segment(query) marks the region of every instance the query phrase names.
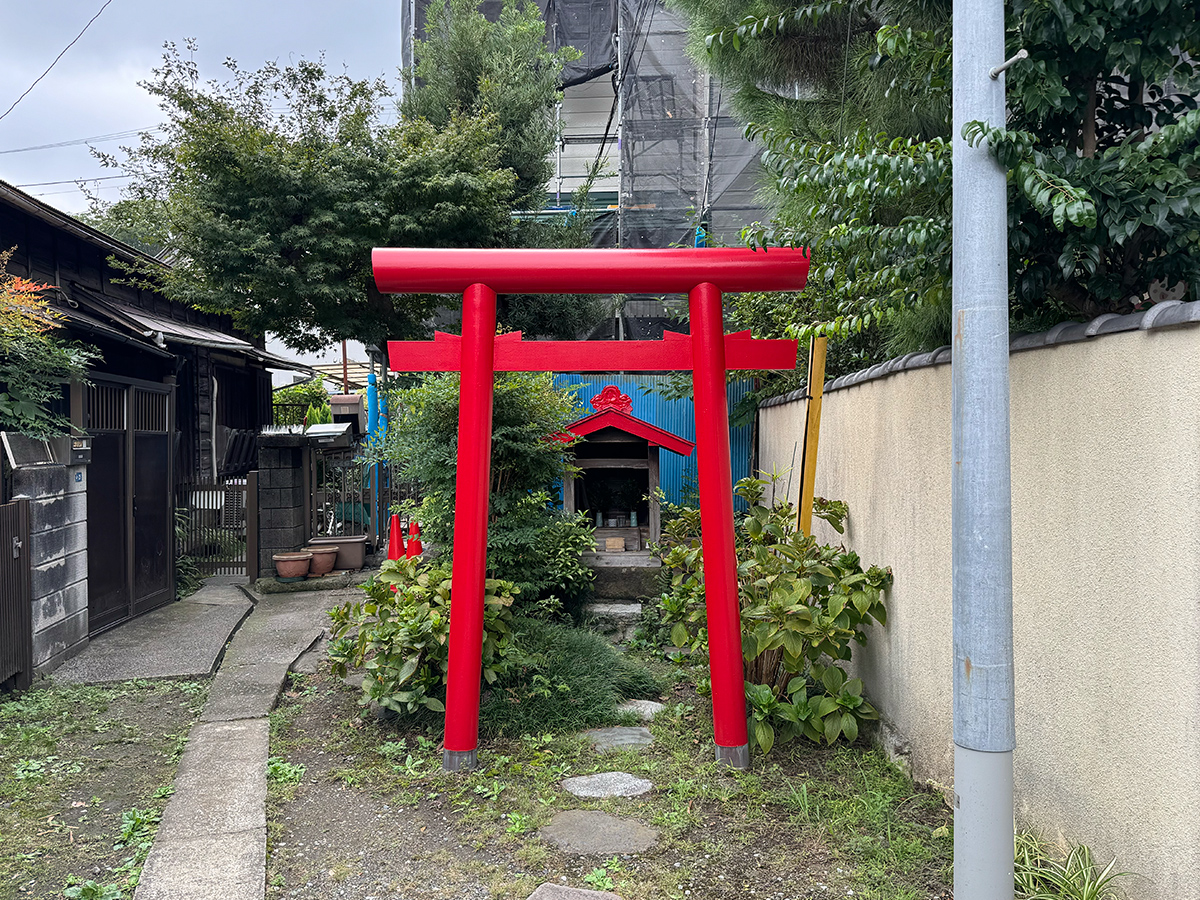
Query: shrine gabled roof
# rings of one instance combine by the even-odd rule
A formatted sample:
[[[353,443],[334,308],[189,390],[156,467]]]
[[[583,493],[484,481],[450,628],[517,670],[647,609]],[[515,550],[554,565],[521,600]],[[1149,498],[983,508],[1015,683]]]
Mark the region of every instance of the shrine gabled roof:
[[[583,418],[567,426],[566,431],[583,438],[604,428],[613,428],[647,441],[654,446],[659,446],[683,456],[689,456],[695,447],[694,443],[632,415],[613,408],[606,408]]]

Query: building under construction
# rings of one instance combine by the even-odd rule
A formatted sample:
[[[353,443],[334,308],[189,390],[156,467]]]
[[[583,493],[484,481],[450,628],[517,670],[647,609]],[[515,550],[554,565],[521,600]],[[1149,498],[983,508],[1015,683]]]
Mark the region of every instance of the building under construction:
[[[740,228],[762,216],[754,197],[758,150],[742,136],[742,127],[729,113],[729,104],[717,79],[698,71],[686,54],[686,22],[660,0],[539,0],[547,26],[547,42],[554,51],[571,45],[583,54],[563,72],[564,98],[558,109],[563,134],[555,155],[555,175],[550,185],[550,207],[565,209],[597,160],[606,174],[592,185],[591,202],[598,210],[595,246],[662,248],[706,243],[737,244]],[[413,65],[413,37],[422,33],[429,0],[402,0],[402,66]],[[492,20],[500,16],[500,0],[484,0],[479,9]]]

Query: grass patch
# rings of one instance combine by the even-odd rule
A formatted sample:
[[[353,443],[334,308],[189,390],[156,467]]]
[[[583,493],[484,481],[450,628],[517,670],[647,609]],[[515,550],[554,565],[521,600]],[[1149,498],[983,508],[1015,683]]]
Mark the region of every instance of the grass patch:
[[[650,671],[618,653],[610,643],[594,633],[565,625],[534,620],[521,620],[518,624],[521,635],[520,647],[535,661],[499,679],[481,703],[480,724],[481,732],[490,736],[514,736],[551,731],[572,731],[612,724],[618,720],[616,706],[626,698],[657,697],[662,687]]]
[[[0,847],[0,899],[21,896],[122,899],[131,897],[171,788],[179,751],[207,696],[208,681],[141,681],[97,686],[60,686],[49,682],[0,703],[0,832],[6,837]]]
[[[279,743],[294,746],[299,733],[312,741],[289,760],[308,763],[309,773],[297,789],[296,803],[279,803],[271,812],[273,832],[290,847],[306,829],[336,843],[319,813],[309,822],[314,794],[333,781],[339,789],[325,792],[341,811],[363,803],[362,820],[377,821],[384,802],[406,823],[404,857],[413,865],[446,847],[444,834],[466,848],[452,857],[446,879],[466,878],[480,866],[511,885],[551,881],[583,888],[604,887],[629,900],[835,897],[848,895],[883,900],[929,900],[949,895],[951,813],[936,793],[917,787],[879,753],[861,745],[835,749],[799,741],[754,759],[752,770],[736,773],[716,767],[712,753],[711,706],[685,682],[672,686],[667,708],[650,726],[655,742],[647,749],[597,755],[575,726],[548,726],[546,706],[524,720],[509,719],[481,743],[479,770],[463,776],[441,772],[440,728],[407,720],[382,723],[354,708],[355,693],[332,681],[327,690],[290,701],[304,708],[289,715]],[[558,811],[586,807],[636,819],[661,830],[658,848],[620,861],[583,859],[560,853],[537,833]],[[653,781],[655,791],[642,797],[591,801],[572,797],[561,788],[563,778],[619,769]],[[591,639],[555,634],[541,646],[557,650],[556,665],[583,669],[589,697],[607,705],[616,691],[605,697],[584,665]],[[329,866],[322,870],[285,852],[270,864],[292,884],[328,878]],[[403,877],[440,879],[445,868],[432,865],[424,874]],[[367,870],[361,878],[392,880],[390,872]],[[430,898],[462,896],[428,888]],[[596,667],[613,665],[602,652]],[[329,847],[330,854],[345,853],[350,847]],[[655,683],[670,681],[659,671]],[[518,720],[530,727],[518,733]],[[648,659],[651,670],[664,667]]]

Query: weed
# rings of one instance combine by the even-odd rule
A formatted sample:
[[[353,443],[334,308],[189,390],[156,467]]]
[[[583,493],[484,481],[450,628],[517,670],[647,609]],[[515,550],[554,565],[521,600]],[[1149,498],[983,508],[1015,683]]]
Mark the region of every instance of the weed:
[[[292,764],[278,756],[273,756],[268,759],[267,766],[267,778],[269,782],[279,785],[292,785],[299,784],[307,768],[300,764]]]
[[[515,812],[509,815],[509,823],[505,831],[511,835],[522,835],[532,830],[533,824],[533,817],[519,812]]]
[[[113,849],[119,849],[151,839],[161,815],[155,811],[145,811],[135,808],[122,812],[122,819],[121,830]]]
[[[583,875],[583,881],[598,890],[605,891],[611,891],[615,886],[607,868],[603,867],[598,867],[593,869],[587,874]]]
[[[20,759],[12,766],[12,777],[17,780],[34,780],[41,779],[49,775],[61,776],[78,774],[82,772],[82,766],[78,763],[71,760],[62,759],[57,755],[50,755],[41,759]]]
[[[90,880],[65,888],[62,895],[69,900],[122,900],[124,893],[121,887],[115,884],[106,884],[102,885],[93,880]]]
[[[1014,873],[1017,896],[1023,900],[1115,900],[1118,896],[1113,886],[1116,880],[1129,874],[1125,872],[1114,872],[1115,859],[1101,870],[1090,849],[1083,845],[1072,846],[1064,857],[1054,854],[1050,848],[1033,834],[1022,832],[1017,834],[1015,842]]]

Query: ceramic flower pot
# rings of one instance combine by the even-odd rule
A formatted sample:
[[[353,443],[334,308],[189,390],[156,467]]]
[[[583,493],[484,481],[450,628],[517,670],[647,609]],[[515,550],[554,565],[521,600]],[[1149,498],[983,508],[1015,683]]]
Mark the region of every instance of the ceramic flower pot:
[[[333,570],[339,551],[338,545],[320,545],[307,547],[307,551],[312,553],[312,559],[308,571],[309,577],[326,575]]]
[[[283,553],[272,555],[279,578],[296,578],[305,577],[309,571],[310,564],[313,558],[313,553],[309,551]]]

